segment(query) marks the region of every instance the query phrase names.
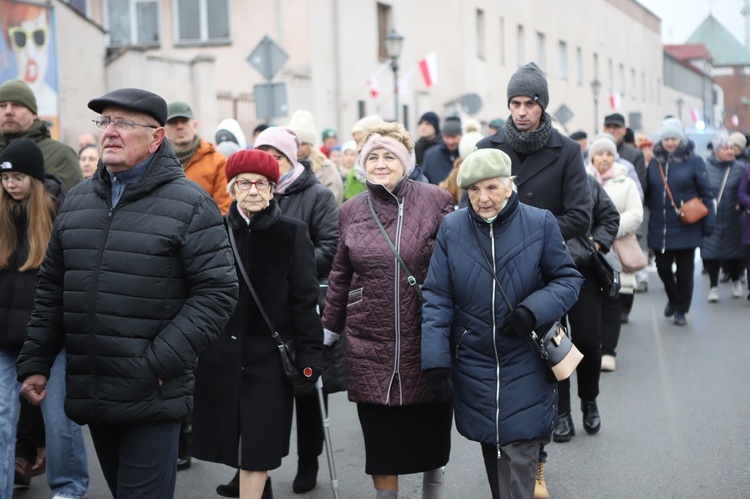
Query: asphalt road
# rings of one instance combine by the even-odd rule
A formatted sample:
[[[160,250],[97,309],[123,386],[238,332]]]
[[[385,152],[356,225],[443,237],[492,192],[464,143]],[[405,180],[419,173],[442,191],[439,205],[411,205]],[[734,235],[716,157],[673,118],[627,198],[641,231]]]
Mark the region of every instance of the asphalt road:
[[[602,431],[593,437],[583,432],[580,411],[573,413],[577,434],[568,444],[551,443],[545,477],[553,499],[584,498],[750,498],[750,472],[748,444],[750,433],[750,391],[747,386],[750,345],[750,301],[731,298],[730,284],[721,284],[721,301],[717,304],[707,304],[708,276],[697,274],[693,305],[686,327],[677,327],[661,314],[667,299],[657,275],[652,271],[649,292],[637,295],[629,324],[623,326],[615,372],[602,374],[599,405],[602,416]],[[331,429],[340,498],[374,498],[371,480],[364,473],[363,443],[354,404],[347,401],[345,393],[330,397]],[[489,492],[478,446],[454,432],[451,460],[446,469],[446,498],[488,498]],[[216,498],[215,486],[232,478],[234,472],[227,467],[194,460],[191,469],[178,473],[176,498]],[[275,499],[302,497],[320,499],[333,497],[324,454],[317,488],[305,495],[295,495],[290,488],[296,469],[296,453],[293,436],[292,452],[280,469],[271,472]],[[111,498],[89,440],[90,483],[87,499]],[[30,489],[16,491],[13,499],[38,499],[51,497],[43,477],[35,478]],[[421,477],[403,476],[400,483],[400,499],[420,499]]]

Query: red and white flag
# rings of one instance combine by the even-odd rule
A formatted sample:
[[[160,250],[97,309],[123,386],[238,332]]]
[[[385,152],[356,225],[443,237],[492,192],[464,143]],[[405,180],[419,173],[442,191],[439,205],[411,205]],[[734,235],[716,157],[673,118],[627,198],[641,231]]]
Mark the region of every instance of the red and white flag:
[[[612,110],[616,110],[620,108],[622,104],[621,97],[621,93],[618,91],[614,91],[609,97],[609,101],[610,107]]]
[[[731,123],[733,127],[738,127],[739,125],[739,120],[737,115],[736,114],[731,116]]]
[[[701,117],[700,114],[700,110],[697,108],[692,108],[691,111],[691,116],[694,122],[698,122],[699,121]]]
[[[372,75],[368,81],[368,90],[370,94],[371,97],[375,98],[378,96],[380,91],[377,77],[378,76]]]
[[[437,85],[438,81],[438,77],[437,56],[436,52],[429,52],[424,58],[419,61],[419,67],[425,86],[429,88]]]

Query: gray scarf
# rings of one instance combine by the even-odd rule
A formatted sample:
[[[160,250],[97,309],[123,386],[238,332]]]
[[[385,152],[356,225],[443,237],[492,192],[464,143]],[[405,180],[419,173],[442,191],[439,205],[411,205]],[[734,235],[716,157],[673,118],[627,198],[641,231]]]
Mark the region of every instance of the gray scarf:
[[[517,129],[513,121],[512,117],[506,121],[505,130],[506,139],[513,150],[521,154],[526,155],[531,154],[540,150],[546,145],[551,133],[551,120],[548,113],[544,112],[541,117],[540,122],[540,126],[534,131],[529,131],[523,132]]]

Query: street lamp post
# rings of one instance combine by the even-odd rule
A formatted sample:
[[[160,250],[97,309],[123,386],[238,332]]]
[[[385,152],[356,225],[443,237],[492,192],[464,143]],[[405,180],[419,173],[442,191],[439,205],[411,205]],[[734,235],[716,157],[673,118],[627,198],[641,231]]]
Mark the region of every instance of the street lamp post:
[[[598,107],[599,95],[602,85],[600,81],[596,77],[591,83],[591,87],[593,96],[594,108],[595,125],[594,130],[597,135],[599,131],[598,126]]]
[[[684,99],[681,97],[679,97],[676,102],[676,103],[678,110],[678,117],[680,121],[682,123],[682,119],[683,107],[685,103]]]
[[[401,54],[404,36],[398,33],[392,28],[388,35],[385,38],[385,45],[387,54],[393,63],[391,64],[394,76],[394,95],[395,109],[394,120],[398,122],[399,114],[398,83],[398,60]]]

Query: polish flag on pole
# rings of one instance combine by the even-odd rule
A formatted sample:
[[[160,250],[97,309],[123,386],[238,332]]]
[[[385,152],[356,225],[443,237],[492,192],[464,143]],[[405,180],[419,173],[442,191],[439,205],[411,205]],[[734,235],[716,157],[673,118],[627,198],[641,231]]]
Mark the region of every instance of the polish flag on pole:
[[[409,81],[412,76],[417,70],[417,66],[415,65],[408,69],[398,81],[398,87],[397,85],[399,95],[408,95],[410,92],[410,88]]]
[[[621,99],[621,94],[619,91],[615,91],[610,95],[609,100],[610,108],[613,110],[617,110],[620,108],[622,104]]]
[[[424,58],[419,61],[419,67],[425,86],[429,88],[437,85],[438,81],[438,77],[437,56],[436,52],[429,52]]]
[[[375,98],[378,96],[380,91],[377,77],[378,76],[372,75],[368,81],[368,90],[370,94],[371,97]]]
[[[691,111],[691,116],[694,122],[698,122],[700,119],[700,112],[698,108],[692,108]]]

